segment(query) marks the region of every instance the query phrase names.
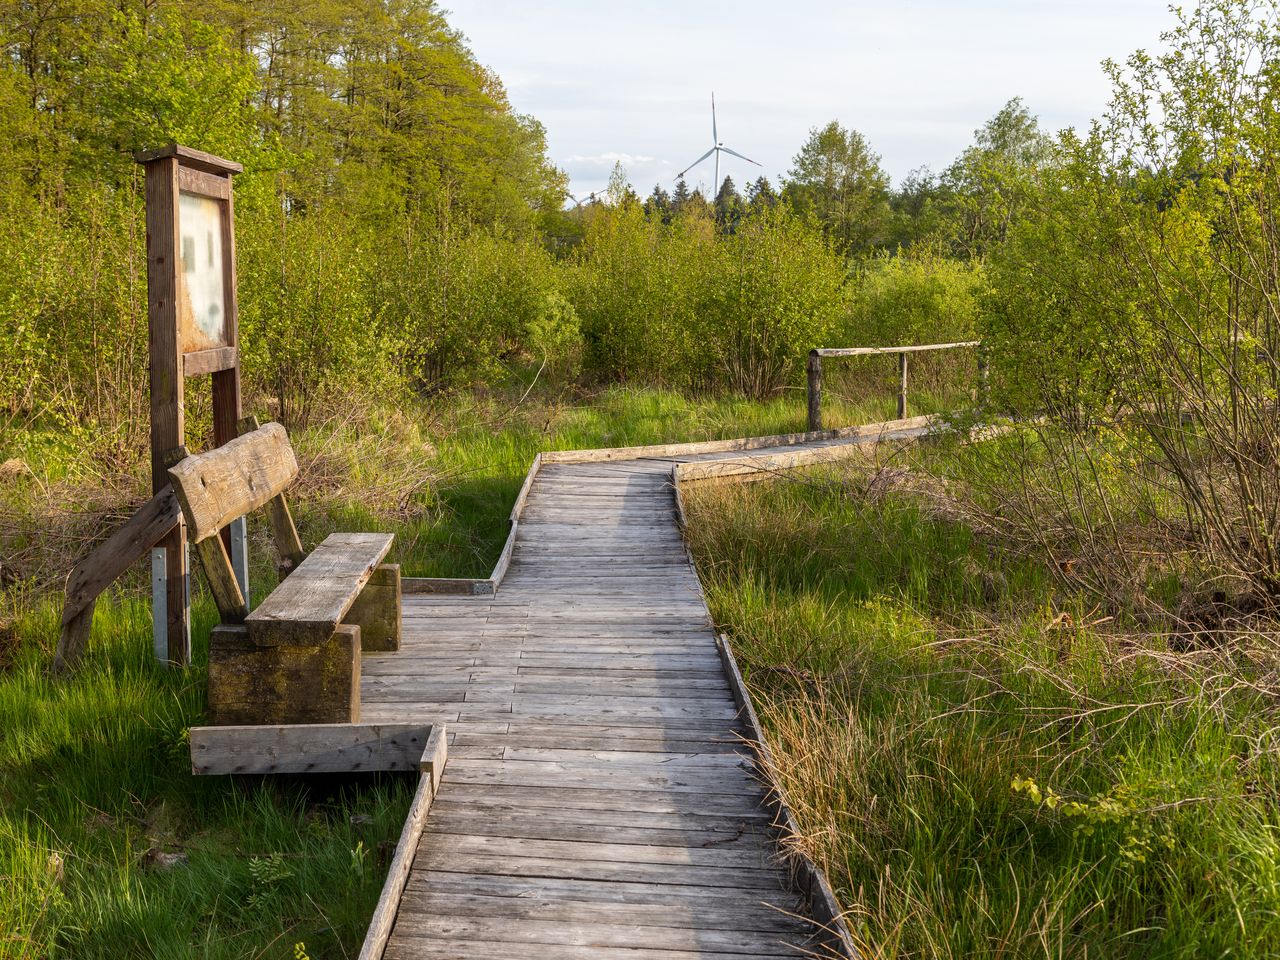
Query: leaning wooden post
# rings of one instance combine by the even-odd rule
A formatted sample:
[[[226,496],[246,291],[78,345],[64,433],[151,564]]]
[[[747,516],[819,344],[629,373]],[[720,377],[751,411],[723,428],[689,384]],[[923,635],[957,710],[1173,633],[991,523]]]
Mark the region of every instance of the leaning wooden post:
[[[179,271],[182,257],[178,218],[180,189],[178,157],[173,155],[157,157],[145,164],[150,375],[151,473],[153,495],[169,484],[164,454],[184,443],[184,373],[179,311],[183,291]],[[188,557],[182,520],[156,546],[152,555],[154,645],[157,658],[183,666],[190,662],[190,635],[188,617]]]
[[[908,356],[906,352],[900,352],[899,357],[899,386],[897,408],[897,419],[905,419],[907,414]]]
[[[806,367],[807,377],[808,431],[822,431],[821,402],[822,376],[821,357],[816,348],[809,353]]]
[[[151,466],[153,494],[168,486],[166,455],[185,444],[184,400],[186,378],[211,375],[214,444],[219,446],[233,439],[241,405],[231,176],[242,171],[239,164],[176,144],[134,154],[145,169],[151,422]],[[190,629],[188,613],[188,557],[186,532],[181,517],[153,550],[153,611],[155,653],[163,661],[183,665],[190,663]]]

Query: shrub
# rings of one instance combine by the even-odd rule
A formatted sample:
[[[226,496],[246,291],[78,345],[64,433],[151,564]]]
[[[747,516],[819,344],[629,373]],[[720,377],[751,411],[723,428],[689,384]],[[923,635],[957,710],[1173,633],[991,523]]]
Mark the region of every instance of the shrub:
[[[497,372],[502,360],[527,352],[556,365],[569,362],[577,350],[576,317],[557,296],[551,256],[536,242],[487,229],[461,229],[447,226],[428,231],[408,220],[398,226],[393,240],[377,253],[373,293],[385,335],[393,344],[401,367],[410,382],[425,390],[467,385]]]
[[[569,294],[581,319],[586,345],[586,366],[598,376],[626,381],[637,380],[683,388],[727,387],[757,398],[769,394],[800,373],[806,352],[832,331],[845,301],[843,264],[817,230],[784,210],[765,211],[740,221],[732,234],[717,235],[713,222],[702,213],[684,213],[667,224],[646,218],[638,203],[593,211],[581,251],[570,273]]]
[[[714,348],[710,365],[724,385],[751,398],[764,398],[801,377],[807,351],[825,344],[834,332],[847,300],[843,262],[818,231],[783,208],[762,212],[741,222],[734,234],[722,240],[705,316],[713,325],[701,342]]]
[[[373,245],[339,213],[315,209],[307,214],[239,219],[238,228],[241,346],[248,381],[276,398],[280,420],[290,427],[304,424],[323,395],[356,385],[364,392],[375,392],[393,378],[393,365],[388,362],[389,346],[371,306],[365,260]]]
[[[938,244],[921,243],[897,255],[882,253],[868,259],[862,265],[844,334],[848,346],[886,346],[970,340],[977,335],[982,298],[986,287],[985,269],[980,260],[961,261],[949,258]]]
[[[703,383],[708,373],[698,362],[699,309],[715,248],[713,225],[704,215],[678,217],[668,226],[646,219],[639,204],[624,204],[592,211],[583,243],[568,273],[567,291],[581,322],[585,345],[584,364],[588,371],[602,378],[689,387]]]

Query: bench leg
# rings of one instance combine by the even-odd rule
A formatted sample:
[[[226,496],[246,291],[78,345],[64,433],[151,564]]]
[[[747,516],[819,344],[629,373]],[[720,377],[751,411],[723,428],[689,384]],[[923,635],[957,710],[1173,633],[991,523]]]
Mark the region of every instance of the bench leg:
[[[396,651],[400,649],[402,599],[400,565],[396,564],[383,564],[377,567],[346,617],[343,623],[359,625],[362,650],[369,652],[381,652]]]
[[[221,625],[214,628],[210,638],[208,684],[208,716],[211,725],[239,725],[358,722],[360,714],[360,626],[341,624],[329,640],[320,644],[262,646],[251,642],[243,625]]]

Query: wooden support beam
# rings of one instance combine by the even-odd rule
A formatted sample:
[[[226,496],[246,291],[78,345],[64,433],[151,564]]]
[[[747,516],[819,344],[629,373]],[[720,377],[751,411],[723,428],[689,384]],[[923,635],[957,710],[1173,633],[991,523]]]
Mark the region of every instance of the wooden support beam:
[[[157,494],[168,484],[164,453],[182,444],[185,432],[182,351],[179,332],[178,307],[180,296],[180,239],[177,233],[179,194],[179,167],[177,151],[148,154],[145,169],[149,339],[149,368],[152,490]],[[190,638],[187,621],[187,560],[183,528],[177,524],[157,544],[166,550],[165,608],[168,661],[178,664],[190,663]]]
[[[215,627],[210,636],[208,696],[208,716],[213,725],[353,723],[360,719],[360,631],[356,625],[340,625],[324,643],[260,645],[249,637],[245,625],[222,625]]]
[[[110,584],[178,527],[179,506],[171,488],[166,486],[146,503],[122,526],[76,565],[67,580],[62,618],[62,631],[54,661],[54,670],[60,672],[73,666],[82,655],[86,644],[96,599]]]
[[[305,555],[285,494],[282,492],[267,502],[267,509],[280,563],[280,575],[282,580],[303,562]],[[259,429],[259,422],[256,416],[249,415],[238,422],[239,433],[243,435]]]
[[[195,545],[207,582],[223,623],[234,624],[243,623],[249,612],[247,603],[241,591],[230,557],[221,537],[213,536],[199,541]]]
[[[401,636],[402,602],[400,568],[399,564],[383,564],[377,567],[346,616],[344,622],[358,625],[361,630],[362,651],[392,652],[400,649]]]

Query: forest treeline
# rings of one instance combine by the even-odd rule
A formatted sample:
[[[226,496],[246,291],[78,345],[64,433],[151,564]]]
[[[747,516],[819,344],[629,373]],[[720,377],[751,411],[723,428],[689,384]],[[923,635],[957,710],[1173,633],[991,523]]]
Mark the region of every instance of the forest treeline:
[[[8,422],[84,432],[132,447],[145,429],[145,271],[140,170],[130,157],[138,149],[175,140],[243,163],[236,185],[242,347],[249,384],[289,423],[304,422],[321,400],[360,385],[384,396],[399,390],[430,392],[492,380],[515,366],[560,376],[768,394],[795,376],[804,353],[816,343],[910,338],[925,330],[959,336],[972,330],[985,250],[1009,213],[988,169],[1046,139],[1016,101],[983,130],[973,148],[940,178],[914,176],[894,191],[866,140],[836,123],[815,129],[783,184],[756,181],[740,196],[728,177],[712,199],[680,183],[640,201],[619,170],[607,196],[570,206],[565,175],[549,161],[542,126],[511,109],[500,80],[480,63],[430,0],[309,0],[290,4],[202,0],[51,0],[0,4],[0,254],[10,266],[0,278],[0,411]],[[858,294],[883,300],[872,310]]]
[[[1001,410],[1048,412],[1065,427],[1059,461],[1075,458],[1078,431],[1128,418],[1114,448],[1089,447],[1087,469],[1072,481],[1111,494],[1098,476],[1128,468],[1131,509],[1161,514],[1173,489],[1182,514],[1167,524],[1171,542],[1197,544],[1262,592],[1280,595],[1280,490],[1274,477],[1280,305],[1280,19],[1275,1],[1214,0],[1176,17],[1157,52],[1106,64],[1114,94],[1104,114],[1087,129],[1048,135],[1016,98],[977,131],[972,145],[939,175],[920,170],[893,186],[864,136],[836,121],[815,127],[779,184],[759,179],[740,192],[727,178],[710,198],[679,183],[641,198],[618,169],[604,196],[571,203],[537,121],[514,112],[501,87],[431,0],[303,0],[287,3],[222,0],[9,0],[0,6],[0,259],[0,423],[81,436],[99,449],[139,450],[146,430],[145,282],[141,179],[132,151],[174,140],[243,162],[236,186],[243,364],[254,403],[296,426],[334,397],[402,398],[518,377],[647,384],[763,397],[798,381],[811,346],[983,338],[992,360],[992,400]],[[1077,511],[1068,496],[1057,508],[1073,530]]]

